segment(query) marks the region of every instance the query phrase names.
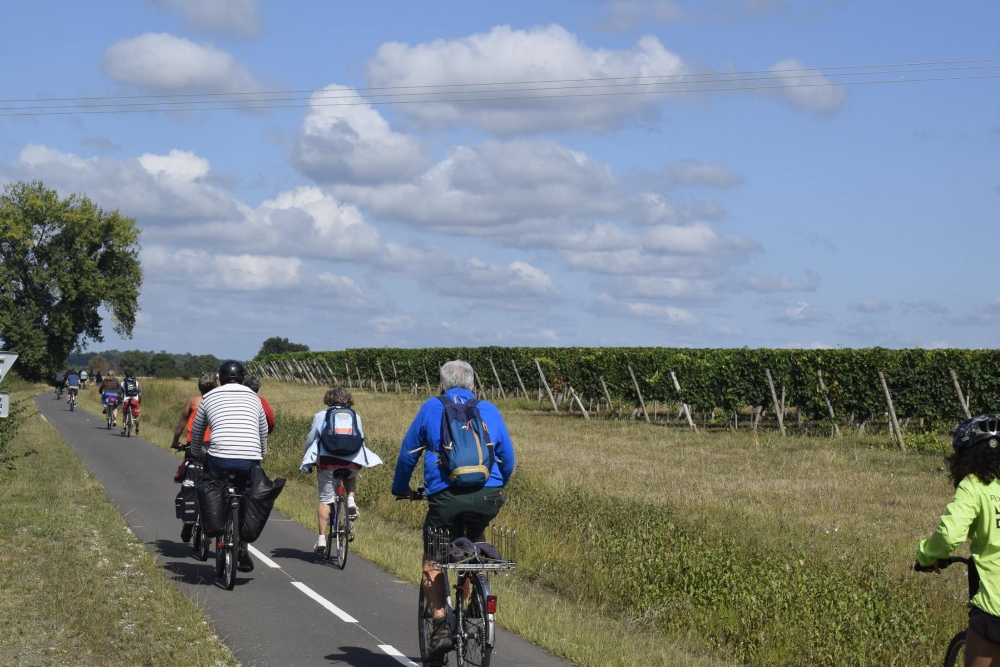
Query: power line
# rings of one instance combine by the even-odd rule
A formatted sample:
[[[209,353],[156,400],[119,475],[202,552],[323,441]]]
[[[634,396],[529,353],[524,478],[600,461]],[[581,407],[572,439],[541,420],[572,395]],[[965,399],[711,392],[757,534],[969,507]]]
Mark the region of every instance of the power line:
[[[27,117],[34,116],[157,113],[172,112],[304,108],[347,106],[368,106],[514,101],[537,101],[559,99],[647,95],[666,95],[690,93],[768,90],[784,90],[800,88],[829,87],[830,83],[808,83],[762,86],[745,86],[658,91],[618,91],[598,93],[577,93],[556,95],[471,97],[442,100],[438,99],[369,101],[365,100],[349,102],[294,104],[238,104],[230,106],[169,108],[128,108],[32,111],[24,112],[2,112],[0,117]],[[975,80],[1000,78],[999,74],[949,77],[931,77],[904,79],[892,79],[843,82],[839,85],[851,86],[904,83]]]
[[[365,102],[372,103],[394,98],[467,95],[484,93],[497,94],[504,93],[619,88],[683,86],[687,85],[741,82],[751,83],[786,80],[793,77],[783,75],[745,78],[741,77],[691,81],[634,82],[622,83],[596,83],[581,85],[512,88],[499,88],[475,93],[463,91],[435,91],[375,94],[365,98]],[[198,105],[218,104],[238,101],[240,105],[305,100],[353,99],[358,96],[352,91],[342,89],[335,91],[319,91],[308,97],[264,97],[235,100],[210,99],[127,102],[90,103],[61,105],[46,104],[22,106],[0,106],[0,111],[57,110],[113,108],[123,109],[147,106],[188,107],[180,110],[199,110]],[[794,79],[824,78],[846,76],[871,76],[889,74],[893,75],[948,71],[962,71],[1000,68],[1000,62],[989,65],[972,65],[957,67],[939,67],[903,69],[890,72],[874,70],[828,74],[814,73],[796,75]],[[463,98],[423,101],[447,103]],[[684,91],[650,90],[650,94]],[[801,85],[788,83],[780,87],[789,88]],[[844,82],[845,86],[858,82]],[[126,99],[145,99],[138,97],[130,97]],[[529,100],[533,96],[523,96]],[[95,100],[105,98],[87,98]]]
[[[894,68],[995,63],[984,67],[1000,66],[1000,58],[985,58],[979,59],[925,61],[901,63],[850,65],[823,67],[812,67],[735,71],[638,75],[628,76],[530,80],[495,82],[474,82],[370,87],[345,87],[337,91],[358,93],[374,91],[418,90],[449,88],[474,88],[498,86],[553,84],[564,83],[582,83],[612,81],[639,81],[653,79],[686,79],[678,83],[691,82],[700,83],[699,79],[728,76],[735,77],[758,74],[776,74],[784,78],[792,78],[795,73],[806,73],[801,76],[849,76],[851,72],[835,72],[839,70],[890,70],[869,73],[877,74],[901,73]],[[34,98],[12,99],[0,99],[0,104],[44,102],[81,102],[85,101],[198,98],[212,98],[233,96],[307,94],[325,92],[325,88],[315,89],[260,91],[239,91],[212,93],[187,93],[105,96],[87,96],[38,99]],[[867,72],[853,72],[859,76]]]

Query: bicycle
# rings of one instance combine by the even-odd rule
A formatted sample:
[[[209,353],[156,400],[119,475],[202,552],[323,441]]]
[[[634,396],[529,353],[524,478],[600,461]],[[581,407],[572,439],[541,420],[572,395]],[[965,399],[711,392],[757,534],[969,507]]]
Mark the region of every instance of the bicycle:
[[[134,424],[134,417],[132,411],[132,404],[130,399],[126,398],[122,403],[123,413],[123,428],[125,437],[130,437]]]
[[[967,630],[962,630],[955,635],[950,642],[945,654],[944,667],[960,667],[965,664],[965,650],[967,634]],[[968,569],[968,593],[970,599],[978,593],[980,582],[978,572],[971,558],[965,557],[952,556],[947,558],[938,560],[936,566],[943,570],[955,563],[964,563]],[[915,565],[914,569],[919,572],[934,571],[934,566],[923,567]]]
[[[330,512],[326,537],[326,547],[323,557],[323,561],[330,561],[332,557],[335,558],[335,564],[341,570],[345,569],[349,550],[349,543],[354,540],[353,523],[348,517],[347,494],[342,481],[351,475],[352,470],[338,469],[333,472],[333,477],[339,481],[333,502],[329,504]],[[336,554],[332,551],[336,545]]]
[[[76,402],[77,392],[70,389],[69,394],[69,404],[71,412],[75,410]]]
[[[193,515],[193,521],[184,521],[184,523],[193,526],[191,542],[195,558],[201,561],[206,561],[211,548],[212,539],[205,534],[197,502],[189,501],[193,508],[189,510],[185,507],[178,512],[181,517]],[[193,461],[188,464],[185,473],[185,479],[182,485],[193,489],[195,484],[203,478],[203,463]]]
[[[430,530],[425,536],[425,555],[429,556],[444,578],[444,587],[448,592],[445,602],[447,624],[449,628],[457,667],[489,667],[495,642],[495,616],[497,609],[497,597],[492,592],[487,574],[501,572],[509,574],[516,566],[516,532],[492,526],[491,533],[492,554],[487,555],[479,544],[472,543],[472,551],[460,543],[461,537],[453,541],[448,530]],[[431,609],[421,585],[418,596],[418,640],[423,663],[427,667],[444,667],[448,661],[447,655],[434,659],[428,659],[427,650],[434,623]],[[471,524],[482,524],[483,516],[476,513],[464,513],[455,518],[463,536]],[[420,487],[412,499],[424,500],[424,490]],[[450,575],[456,578],[455,586],[450,586]]]
[[[107,429],[111,430],[114,424],[113,412],[117,405],[117,398],[110,398],[105,400],[105,406]]]
[[[239,530],[240,522],[240,502],[243,494],[242,490],[236,491],[234,480],[237,474],[229,471],[225,494],[224,506],[226,513],[226,519],[224,533],[216,542],[216,571],[217,577],[222,578],[224,587],[228,590],[234,589],[239,560],[240,540]]]

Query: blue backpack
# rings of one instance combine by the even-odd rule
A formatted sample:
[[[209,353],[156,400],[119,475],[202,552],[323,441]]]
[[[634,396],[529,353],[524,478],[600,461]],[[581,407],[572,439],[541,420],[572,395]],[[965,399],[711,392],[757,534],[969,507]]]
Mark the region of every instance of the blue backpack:
[[[337,407],[331,407],[326,412],[324,423],[318,438],[320,455],[338,458],[349,458],[353,456],[363,447],[364,441],[358,425],[356,413],[349,408]]]
[[[475,398],[463,403],[454,401],[446,395],[438,396],[444,407],[442,418],[440,451],[437,453],[449,480],[454,486],[477,488],[484,486],[491,474],[495,462],[494,445],[477,406],[478,402]]]

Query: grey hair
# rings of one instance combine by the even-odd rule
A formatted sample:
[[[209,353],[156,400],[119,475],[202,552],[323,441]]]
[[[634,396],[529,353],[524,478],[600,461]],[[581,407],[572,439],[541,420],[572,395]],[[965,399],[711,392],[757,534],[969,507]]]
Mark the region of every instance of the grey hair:
[[[440,370],[440,379],[442,387],[445,391],[457,387],[473,391],[475,378],[474,370],[470,364],[461,360],[454,360],[444,363]]]

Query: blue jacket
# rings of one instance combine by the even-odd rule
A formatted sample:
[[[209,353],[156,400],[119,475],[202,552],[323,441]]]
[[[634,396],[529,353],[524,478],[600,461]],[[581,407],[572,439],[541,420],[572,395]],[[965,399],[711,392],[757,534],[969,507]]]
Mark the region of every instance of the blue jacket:
[[[422,454],[424,455],[424,487],[428,496],[445,490],[451,486],[438,457],[441,437],[441,424],[444,406],[438,398],[430,398],[421,407],[403,439],[396,465],[392,491],[395,495],[405,495],[409,489],[411,475]],[[486,487],[500,487],[506,484],[514,470],[515,460],[513,447],[504,421],[498,409],[488,401],[480,401],[477,406],[494,443],[495,463]],[[454,388],[447,391],[446,395],[456,402],[462,402],[475,397],[470,390]]]

